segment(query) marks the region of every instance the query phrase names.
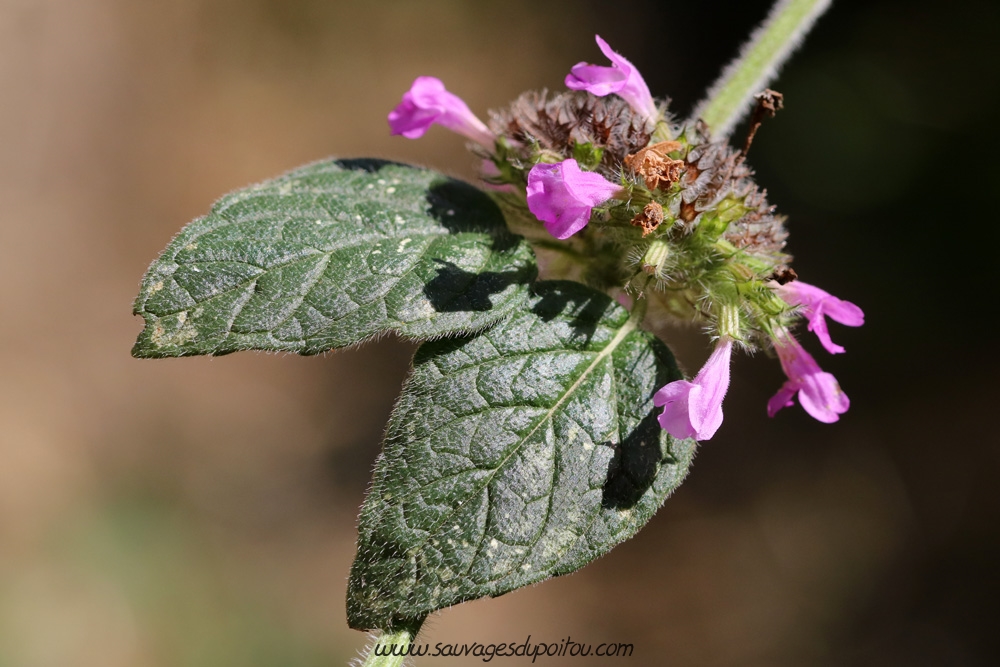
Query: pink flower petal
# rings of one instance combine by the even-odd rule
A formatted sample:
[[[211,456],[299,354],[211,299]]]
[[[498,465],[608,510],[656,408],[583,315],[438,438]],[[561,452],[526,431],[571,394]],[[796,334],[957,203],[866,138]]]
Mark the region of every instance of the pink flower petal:
[[[443,83],[438,78],[425,76],[416,78],[409,91],[403,95],[399,105],[388,114],[388,121],[393,135],[400,135],[412,139],[421,137],[432,124],[439,124],[447,128],[489,148],[494,147],[495,137],[489,130],[471,111],[461,99],[446,90]]]
[[[571,68],[570,75],[566,76],[565,84],[570,88],[576,90],[584,90],[600,97],[620,91],[625,86],[626,76],[622,71],[616,68],[589,64],[581,62]]]
[[[730,367],[732,340],[725,337],[720,340],[712,354],[692,382],[682,380],[668,383],[654,395],[654,406],[663,406],[664,410],[658,418],[662,428],[676,438],[694,437],[699,440],[707,440],[714,436],[723,421],[722,405],[730,380]]]
[[[805,411],[816,420],[826,423],[832,423],[839,420],[839,415],[849,410],[850,401],[840,388],[839,384],[832,374],[824,372],[804,376],[799,392],[799,401]]]
[[[626,59],[612,50],[599,35],[595,35],[596,41],[602,52],[612,63],[612,67],[592,65],[582,62],[575,65],[565,79],[565,85],[572,90],[584,90],[601,97],[614,93],[626,100],[634,110],[641,114],[650,122],[655,123],[659,117],[658,109],[643,78],[632,64]]]
[[[799,402],[809,415],[821,422],[830,423],[837,421],[840,415],[849,409],[850,403],[848,398],[833,375],[822,370],[811,355],[787,332],[782,332],[775,341],[775,347],[788,380],[774,397],[768,402],[768,414],[773,417],[777,411],[792,404],[791,398],[798,392]]]
[[[854,304],[840,299],[815,286],[796,280],[774,288],[779,296],[790,305],[799,305],[808,321],[808,330],[816,334],[824,348],[829,352],[835,354],[845,352],[844,348],[834,343],[830,337],[825,318],[827,316],[840,323],[849,326],[860,326],[864,324],[864,315],[862,310]]]
[[[820,341],[822,345],[829,353],[834,354],[845,353],[845,348],[834,343],[829,333],[827,324],[821,310],[817,316],[815,315],[808,319],[807,330],[813,332]]]
[[[864,325],[864,313],[859,307],[850,302],[832,296],[824,303],[824,314],[839,323],[848,326],[856,327]]]
[[[598,173],[580,171],[577,161],[570,159],[556,164],[538,163],[529,171],[526,191],[529,210],[544,223],[550,234],[559,239],[564,239],[578,232],[588,224],[593,207],[612,198],[621,191],[620,187],[611,183]]]
[[[690,417],[690,400],[693,394],[701,393],[701,387],[689,381],[681,380],[667,384],[654,395],[654,407],[664,407],[663,412],[657,417],[662,428],[674,437],[682,439],[695,436],[696,430]]]
[[[786,381],[774,396],[768,401],[767,408],[768,416],[773,418],[777,412],[786,407],[790,407],[794,405],[794,397],[799,389],[790,381]]]

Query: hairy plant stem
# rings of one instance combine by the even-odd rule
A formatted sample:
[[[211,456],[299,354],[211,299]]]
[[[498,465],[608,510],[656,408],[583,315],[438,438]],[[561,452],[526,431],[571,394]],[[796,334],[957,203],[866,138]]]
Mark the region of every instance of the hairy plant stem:
[[[644,293],[637,297],[630,312],[630,317],[627,327],[630,331],[640,327],[646,315],[649,299]]]
[[[692,115],[693,119],[701,119],[708,125],[715,139],[726,138],[748,110],[754,94],[762,91],[777,74],[779,69],[799,44],[817,19],[830,5],[832,0],[778,0],[765,20],[741,49],[739,55],[724,70]]]
[[[384,631],[379,637],[375,638],[364,661],[359,667],[401,667],[408,656],[408,651],[423,623],[422,619],[411,626]]]

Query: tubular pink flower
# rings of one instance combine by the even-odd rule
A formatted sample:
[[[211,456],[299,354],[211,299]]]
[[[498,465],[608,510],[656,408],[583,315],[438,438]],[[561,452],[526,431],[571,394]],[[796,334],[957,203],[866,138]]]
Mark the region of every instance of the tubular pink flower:
[[[577,162],[571,158],[556,164],[539,163],[533,166],[527,177],[527,202],[529,211],[545,224],[546,228],[555,238],[565,239],[579,231],[589,222],[593,207],[614,197],[622,188],[606,180],[601,174],[581,171]]]
[[[772,417],[782,408],[793,405],[793,398],[798,392],[799,401],[805,411],[816,420],[826,423],[832,423],[838,421],[840,415],[848,410],[850,403],[848,398],[833,375],[822,370],[812,356],[802,348],[795,338],[786,332],[780,332],[775,342],[775,347],[788,380],[770,400],[767,406],[768,415]]]
[[[409,91],[404,94],[399,105],[388,114],[388,121],[393,135],[400,135],[412,139],[421,137],[431,125],[437,123],[488,148],[494,148],[495,137],[484,124],[475,116],[461,99],[446,90],[443,83],[435,77],[422,76],[415,79]]]
[[[774,288],[779,296],[790,305],[799,305],[808,321],[808,330],[814,332],[827,352],[835,354],[845,352],[844,347],[834,344],[829,334],[825,317],[829,316],[832,320],[847,326],[860,326],[864,324],[864,313],[859,307],[852,303],[840,299],[817,287],[796,280]]]
[[[668,383],[654,395],[654,406],[665,406],[658,419],[662,428],[676,438],[694,437],[698,440],[708,440],[716,433],[723,420],[722,404],[730,382],[730,362],[733,341],[728,337],[721,337],[714,351],[693,381],[680,380]]]
[[[612,67],[600,66],[581,62],[572,67],[565,79],[565,85],[572,90],[585,90],[596,96],[602,97],[614,93],[627,101],[632,108],[654,123],[659,119],[659,113],[647,85],[635,67],[626,59],[614,51],[610,47],[599,35],[595,35],[596,41],[603,54],[612,62]]]

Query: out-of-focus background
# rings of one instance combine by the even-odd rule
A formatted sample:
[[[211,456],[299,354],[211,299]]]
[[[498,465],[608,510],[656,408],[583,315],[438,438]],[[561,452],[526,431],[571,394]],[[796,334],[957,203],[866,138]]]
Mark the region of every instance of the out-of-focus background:
[[[767,9],[767,1],[719,2],[564,0],[331,2],[327,0],[0,0],[0,664],[4,667],[209,667],[345,665],[366,639],[345,627],[344,594],[355,538],[355,520],[388,415],[414,348],[391,338],[355,350],[313,358],[246,353],[215,359],[133,360],[128,351],[142,324],[129,310],[145,267],[177,231],[225,192],[329,155],[392,157],[472,177],[474,162],[460,138],[435,127],[420,142],[389,137],[385,117],[416,75],[438,75],[481,116],[529,88],[559,88],[576,61],[603,62],[592,38],[597,31],[639,67],[655,94],[671,95],[677,113],[686,113]],[[997,308],[997,184],[1000,180],[1000,6],[988,0],[838,2],[773,86],[785,94],[786,109],[760,131],[749,160],[789,221],[801,277],[864,307],[868,322],[860,330],[833,326],[849,353],[831,358],[809,340],[809,348],[850,394],[852,409],[834,426],[815,423],[796,407],[769,421],[763,406],[783,379],[775,361],[737,358],[722,431],[702,447],[689,480],[637,537],[581,572],[499,598],[462,605],[431,617],[425,635],[434,642],[606,641],[634,643],[633,663],[682,666],[995,665],[1000,587]],[[683,364],[696,369],[709,350],[695,331],[671,332]],[[478,659],[422,660],[419,665],[479,664]],[[580,664],[580,660],[546,658],[547,665]]]

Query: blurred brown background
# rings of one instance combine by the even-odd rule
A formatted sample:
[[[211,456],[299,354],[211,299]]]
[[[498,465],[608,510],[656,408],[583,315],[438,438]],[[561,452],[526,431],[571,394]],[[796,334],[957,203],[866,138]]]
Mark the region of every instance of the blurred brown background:
[[[142,323],[129,312],[141,275],[172,235],[224,193],[327,155],[393,157],[470,177],[474,162],[460,138],[435,128],[420,142],[389,137],[384,117],[418,74],[438,75],[480,115],[529,88],[556,87],[577,60],[602,61],[592,38],[596,31],[640,67],[655,94],[671,94],[679,113],[687,112],[768,6],[768,2],[447,1],[361,3],[317,0],[0,0],[0,667],[344,666],[366,638],[346,628],[343,602],[359,504],[412,348],[392,339],[316,359],[246,353],[215,359],[136,361],[127,354]],[[999,6],[987,0],[838,2],[774,86],[786,94],[786,110],[760,132],[749,160],[790,222],[799,275],[865,308],[866,327],[833,331],[850,352],[832,359],[809,341],[821,364],[838,376],[853,405],[838,425],[820,425],[795,407],[768,421],[763,406],[782,380],[778,364],[763,358],[737,359],[724,428],[702,448],[689,480],[639,536],[579,573],[502,597],[445,610],[426,625],[427,642],[614,641],[635,643],[634,665],[986,665],[997,661],[998,466],[997,245],[996,183],[1000,182]],[[709,350],[694,333],[679,332],[676,349],[687,367],[696,368]],[[481,664],[478,660],[422,660],[419,665]],[[548,666],[596,661],[547,658]]]

